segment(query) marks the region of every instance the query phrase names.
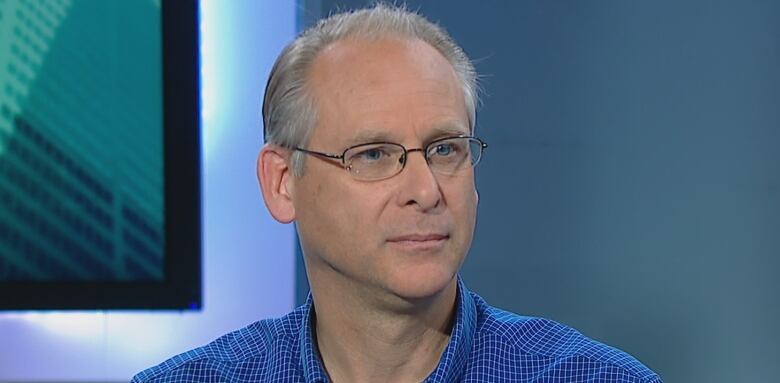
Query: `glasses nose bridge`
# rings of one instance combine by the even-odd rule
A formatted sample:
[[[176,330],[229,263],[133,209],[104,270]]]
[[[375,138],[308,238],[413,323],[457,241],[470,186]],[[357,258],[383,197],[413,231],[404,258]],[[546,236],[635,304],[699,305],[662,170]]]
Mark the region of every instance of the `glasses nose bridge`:
[[[416,152],[420,152],[425,162],[425,166],[427,167],[430,172],[434,173],[434,171],[431,167],[430,163],[428,159],[425,147],[415,148],[408,149],[404,147],[404,153],[401,155],[404,156],[400,159],[401,167],[396,174],[403,172],[406,168],[408,163],[408,157],[410,153]]]
[[[422,148],[414,148],[408,149],[404,147],[403,146],[404,151],[402,155],[401,162],[405,168],[407,161],[408,163],[408,155],[411,153],[416,152],[420,152],[420,153],[423,157],[425,159],[426,163],[428,163],[428,159],[426,154],[425,152],[425,148],[421,147]]]

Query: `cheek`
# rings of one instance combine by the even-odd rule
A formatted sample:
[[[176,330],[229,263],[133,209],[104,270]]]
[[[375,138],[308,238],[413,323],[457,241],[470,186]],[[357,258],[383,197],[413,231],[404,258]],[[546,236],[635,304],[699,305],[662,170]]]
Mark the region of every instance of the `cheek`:
[[[352,253],[359,253],[366,249],[378,236],[378,217],[381,210],[381,203],[378,198],[378,192],[362,190],[357,190],[344,182],[331,181],[326,184],[307,184],[303,190],[311,190],[311,192],[304,194],[296,204],[296,208],[302,239],[306,238],[315,246],[318,253],[323,251],[333,257],[350,257]]]
[[[464,179],[456,185],[452,185],[451,191],[447,197],[447,203],[455,222],[458,231],[464,235],[464,240],[469,241],[473,232],[476,220],[477,204],[477,194],[474,186],[473,179]]]
[[[337,214],[342,215],[345,225],[349,226],[349,238],[344,238],[352,248],[347,251],[373,251],[378,245],[387,226],[390,222],[383,220],[384,216],[383,212],[387,205],[384,201],[387,201],[384,190],[363,189],[361,190],[342,190],[341,198],[344,198],[344,203],[340,205],[343,210]]]
[[[473,177],[464,177],[460,178],[452,178],[448,184],[443,185],[443,189],[448,206],[453,210],[458,212],[461,214],[473,213],[475,211],[478,199]]]
[[[310,252],[317,253],[323,250],[323,246],[327,246],[327,241],[322,240],[329,237],[340,236],[338,230],[342,227],[340,209],[338,205],[340,201],[331,197],[328,188],[317,182],[312,178],[303,180],[296,189],[295,201],[296,221],[302,242],[308,243]],[[307,173],[304,177],[311,177]],[[326,214],[331,210],[333,214]]]

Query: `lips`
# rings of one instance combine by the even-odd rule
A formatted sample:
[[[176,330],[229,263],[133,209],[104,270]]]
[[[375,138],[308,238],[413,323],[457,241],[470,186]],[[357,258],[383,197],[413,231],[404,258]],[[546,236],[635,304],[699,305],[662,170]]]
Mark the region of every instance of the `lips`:
[[[422,252],[424,253],[437,252],[444,248],[445,244],[449,238],[449,235],[437,233],[426,233],[424,234],[409,234],[392,237],[387,240],[388,245],[396,249],[406,253],[411,253],[418,254]]]
[[[444,240],[449,238],[449,235],[443,234],[434,234],[411,234],[398,236],[389,238],[387,242],[431,242]]]

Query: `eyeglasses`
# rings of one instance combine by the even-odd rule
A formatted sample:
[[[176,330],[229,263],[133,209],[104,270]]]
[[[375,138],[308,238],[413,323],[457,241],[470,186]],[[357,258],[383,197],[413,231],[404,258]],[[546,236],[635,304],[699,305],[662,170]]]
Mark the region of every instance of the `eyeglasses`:
[[[452,175],[462,170],[476,166],[480,160],[484,150],[488,145],[476,137],[462,135],[464,136],[448,137],[435,140],[420,148],[407,149],[402,145],[396,143],[384,142],[369,143],[352,146],[344,150],[342,155],[319,152],[296,147],[294,150],[324,158],[340,160],[342,166],[356,179],[368,181],[375,181],[389,178],[401,172],[407,163],[408,154],[412,152],[422,152],[431,170],[439,174]]]

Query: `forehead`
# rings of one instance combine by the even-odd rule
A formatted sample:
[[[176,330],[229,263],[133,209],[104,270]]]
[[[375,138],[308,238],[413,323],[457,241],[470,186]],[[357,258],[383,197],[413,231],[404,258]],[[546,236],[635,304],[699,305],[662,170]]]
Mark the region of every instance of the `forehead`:
[[[313,137],[338,135],[342,137],[365,136],[367,131],[385,133],[389,135],[400,134],[395,128],[403,126],[419,130],[455,126],[461,128],[464,133],[468,133],[468,123],[462,89],[452,65],[435,49],[421,40],[396,38],[383,38],[374,40],[341,40],[329,45],[316,57],[312,65],[309,84],[317,112],[317,121]]]

